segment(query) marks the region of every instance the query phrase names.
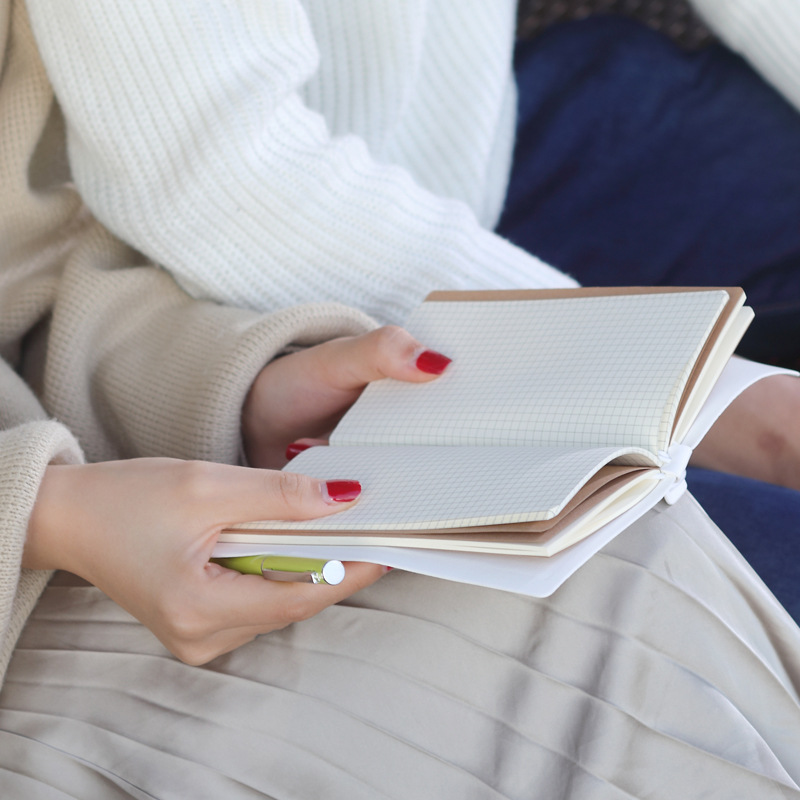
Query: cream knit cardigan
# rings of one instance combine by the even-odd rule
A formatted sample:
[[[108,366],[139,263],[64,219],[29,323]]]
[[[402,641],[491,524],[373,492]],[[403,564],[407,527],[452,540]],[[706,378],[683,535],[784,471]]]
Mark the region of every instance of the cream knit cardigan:
[[[17,371],[0,362],[0,676],[47,575],[19,570],[26,525],[46,464],[155,454],[235,462],[239,445],[239,415],[243,397],[259,368],[287,344],[305,344],[362,331],[375,323],[359,313],[331,303],[284,310],[269,316],[191,299],[145,257],[161,262],[194,295],[267,311],[310,300],[344,301],[389,320],[401,320],[430,288],[570,285],[568,278],[488,232],[500,212],[512,147],[514,93],[510,63],[515,18],[512,0],[134,0],[28,0],[0,0],[3,71],[0,80],[0,353]],[[797,0],[696,0],[712,25],[796,103],[800,103]],[[73,185],[73,178],[90,210],[131,248],[113,237],[87,211]],[[53,88],[68,122],[69,164],[63,119]],[[23,372],[39,399],[17,375]]]
[[[241,405],[251,382],[261,367],[289,344],[306,345],[367,330],[375,323],[363,314],[336,304],[303,305],[267,316],[190,299],[165,272],[148,265],[144,258],[108,234],[86,211],[68,179],[62,124],[22,2],[0,2],[0,40],[3,68],[0,84],[0,356],[0,456],[0,678],[5,669],[22,626],[49,578],[48,573],[19,570],[26,529],[44,469],[49,464],[155,455],[237,462]],[[18,375],[22,370],[37,390],[38,399]]]

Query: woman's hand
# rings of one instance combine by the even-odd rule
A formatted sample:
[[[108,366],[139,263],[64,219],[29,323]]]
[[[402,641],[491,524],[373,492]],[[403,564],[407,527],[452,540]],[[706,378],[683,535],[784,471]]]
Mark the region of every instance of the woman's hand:
[[[327,436],[369,382],[387,377],[410,382],[431,381],[445,369],[450,360],[442,355],[426,349],[402,328],[388,326],[357,337],[341,338],[277,359],[266,366],[256,378],[244,406],[242,417],[242,432],[248,464],[276,469],[286,463],[285,452],[288,445],[299,438]]]
[[[336,586],[275,582],[229,570],[208,562],[220,530],[231,523],[261,519],[306,519],[327,515],[351,506],[352,493],[361,489],[355,481],[343,487],[299,475],[200,462],[186,462],[168,459],[138,459],[78,466],[52,466],[47,469],[29,525],[23,566],[36,569],[65,569],[93,583],[152,630],[170,651],[187,663],[202,664],[262,634],[309,617],[375,581],[386,571],[381,565],[349,563],[344,581]],[[351,489],[332,498],[330,490]]]

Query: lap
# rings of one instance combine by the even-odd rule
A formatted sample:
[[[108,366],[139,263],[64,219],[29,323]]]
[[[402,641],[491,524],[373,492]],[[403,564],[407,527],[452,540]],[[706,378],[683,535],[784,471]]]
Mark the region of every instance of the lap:
[[[520,105],[517,146],[506,208],[498,230],[513,241],[589,285],[742,285],[758,314],[743,344],[743,354],[763,360],[800,358],[800,191],[800,115],[736,56],[718,45],[693,55],[679,50],[667,39],[627,19],[597,18],[554,28],[535,41],[520,44],[516,60]]]
[[[800,543],[797,533],[800,529],[800,492],[751,479],[702,469],[689,469],[687,478],[690,489],[705,510],[752,566],[796,621],[800,621],[800,583],[798,579],[798,550]]]
[[[350,600],[306,622],[263,637],[201,669],[172,660],[149,633],[92,587],[50,586],[27,626],[0,696],[0,787],[25,785],[27,798],[58,796],[34,783],[41,763],[62,764],[46,770],[48,785],[81,797],[179,797],[481,798],[546,796],[578,799],[697,796],[704,784],[710,793],[766,798],[800,796],[791,783],[800,779],[799,631],[689,496],[672,508],[651,513],[604,549],[550,598],[541,600],[395,572]]]

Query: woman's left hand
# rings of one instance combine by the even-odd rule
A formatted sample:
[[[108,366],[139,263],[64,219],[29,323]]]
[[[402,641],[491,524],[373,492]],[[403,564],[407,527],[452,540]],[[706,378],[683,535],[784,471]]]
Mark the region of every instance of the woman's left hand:
[[[263,634],[310,617],[377,580],[387,571],[378,564],[348,562],[345,580],[334,586],[269,581],[255,575],[244,575],[209,561],[221,531],[232,524],[262,519],[298,520],[319,518],[349,508],[361,492],[356,478],[325,482],[303,475],[212,463],[159,458],[144,458],[79,465],[52,465],[46,468],[28,528],[22,565],[31,569],[66,569],[95,585],[149,628],[173,654],[187,663],[202,664]]]

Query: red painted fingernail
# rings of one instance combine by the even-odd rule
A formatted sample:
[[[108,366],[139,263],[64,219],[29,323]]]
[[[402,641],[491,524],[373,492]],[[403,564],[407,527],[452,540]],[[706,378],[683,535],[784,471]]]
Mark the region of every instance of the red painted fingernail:
[[[312,445],[295,442],[288,445],[285,452],[285,456],[287,460],[291,460],[304,450],[309,449]]]
[[[427,373],[439,375],[443,373],[452,360],[442,354],[432,350],[424,350],[418,357],[416,361],[416,367],[420,370]]]
[[[338,503],[351,502],[360,496],[362,489],[360,482],[353,480],[332,480],[325,483],[325,489],[328,501]]]

